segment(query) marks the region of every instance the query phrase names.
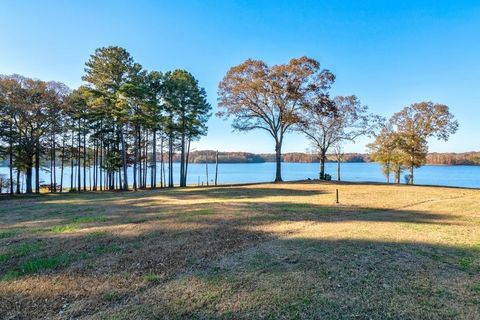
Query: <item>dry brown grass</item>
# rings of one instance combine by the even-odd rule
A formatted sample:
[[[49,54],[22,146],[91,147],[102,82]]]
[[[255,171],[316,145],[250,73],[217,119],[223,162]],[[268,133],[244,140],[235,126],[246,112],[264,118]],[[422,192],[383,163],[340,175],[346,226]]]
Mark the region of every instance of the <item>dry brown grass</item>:
[[[480,319],[480,191],[466,189],[355,184],[323,184],[308,182],[210,188],[194,188],[124,193],[59,194],[0,201],[0,317],[10,319],[59,318],[134,319],[157,318],[291,318],[313,319],[364,318]],[[340,190],[340,204],[335,204],[335,191]]]

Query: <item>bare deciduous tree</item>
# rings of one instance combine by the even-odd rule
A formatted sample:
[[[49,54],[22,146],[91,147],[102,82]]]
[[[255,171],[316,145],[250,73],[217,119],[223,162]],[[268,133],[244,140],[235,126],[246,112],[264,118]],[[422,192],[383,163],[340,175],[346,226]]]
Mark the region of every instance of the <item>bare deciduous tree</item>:
[[[379,116],[368,113],[368,107],[361,104],[359,100],[356,96],[340,96],[330,99],[325,93],[311,97],[309,104],[305,102],[301,120],[298,124],[297,129],[306,135],[319,155],[320,161],[320,179],[325,179],[325,164],[328,150],[335,145],[339,146],[346,141],[354,142],[359,136],[372,134],[382,120]]]
[[[293,59],[288,63],[269,67],[265,62],[258,60],[247,60],[243,63],[230,69],[219,85],[219,105],[220,111],[216,114],[221,117],[233,117],[233,129],[240,131],[247,131],[258,129],[267,131],[273,138],[275,142],[276,162],[276,169],[275,182],[282,181],[281,172],[281,151],[285,133],[300,121],[300,113],[303,107],[303,103],[308,100],[310,96],[315,94],[319,95],[329,88],[334,79],[333,74],[327,70],[321,70],[319,62],[310,58],[302,57],[297,59]]]

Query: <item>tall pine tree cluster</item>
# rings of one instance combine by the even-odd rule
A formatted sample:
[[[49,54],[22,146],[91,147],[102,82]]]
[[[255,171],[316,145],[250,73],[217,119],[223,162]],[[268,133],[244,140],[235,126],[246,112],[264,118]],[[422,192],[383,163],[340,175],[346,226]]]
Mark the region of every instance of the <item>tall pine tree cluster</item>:
[[[147,71],[123,48],[112,46],[97,49],[86,63],[83,79],[85,84],[73,91],[63,84],[56,82],[46,82],[17,75],[0,76],[0,156],[9,166],[8,176],[2,180],[7,193],[39,193],[43,186],[52,192],[99,190],[122,190],[164,187],[174,187],[173,155],[180,152],[179,186],[186,186],[187,181],[188,163],[191,142],[206,134],[211,107],[207,101],[205,90],[198,85],[198,81],[186,70],[176,70],[171,72]],[[40,169],[50,172],[48,184],[40,180]],[[70,170],[69,179],[63,175],[68,166]],[[130,166],[132,174],[127,173]]]

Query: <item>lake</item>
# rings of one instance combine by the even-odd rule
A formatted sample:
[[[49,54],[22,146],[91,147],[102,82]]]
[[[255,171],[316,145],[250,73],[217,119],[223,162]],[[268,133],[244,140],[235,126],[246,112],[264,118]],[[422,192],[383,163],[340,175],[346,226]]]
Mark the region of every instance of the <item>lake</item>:
[[[480,188],[480,166],[427,166],[415,170],[415,184],[437,185]],[[226,184],[274,181],[275,163],[239,163],[237,164],[219,164],[218,184]],[[381,172],[380,166],[375,163],[342,163],[341,175],[342,181],[367,182],[385,182],[385,178]],[[282,176],[285,181],[308,179],[314,179],[318,178],[319,165],[315,163],[282,163]],[[206,164],[190,164],[188,168],[188,184],[194,185],[206,183]],[[326,163],[326,172],[332,175],[332,179],[336,181],[336,163]],[[64,185],[68,188],[70,181],[70,170],[66,166],[64,174]],[[50,172],[41,170],[41,183],[49,183]],[[208,165],[210,183],[214,182],[215,164]],[[174,162],[174,175],[175,183],[178,183],[179,173],[179,164]],[[0,174],[8,174],[8,167],[0,167]],[[132,169],[129,167],[129,182],[132,182]],[[60,169],[57,173],[57,180],[60,181]]]

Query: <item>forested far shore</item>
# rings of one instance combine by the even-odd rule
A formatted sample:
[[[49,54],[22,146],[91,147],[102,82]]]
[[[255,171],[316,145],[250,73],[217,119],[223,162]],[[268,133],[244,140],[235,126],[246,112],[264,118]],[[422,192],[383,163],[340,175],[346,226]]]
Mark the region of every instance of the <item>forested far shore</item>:
[[[453,153],[431,153],[427,155],[427,165],[480,165],[480,152],[473,152]],[[254,163],[275,162],[275,154],[264,153],[260,154],[245,152],[218,152],[218,163]],[[286,153],[282,155],[282,162],[293,163],[317,163],[321,160],[319,156],[311,153],[294,152],[292,153]],[[189,163],[216,163],[216,150],[202,150],[200,151],[190,151]],[[368,153],[344,153],[341,163],[353,163],[374,162]],[[337,159],[335,154],[327,154],[327,162],[336,162]],[[181,154],[177,153],[173,155],[173,162],[180,162],[181,158]],[[8,167],[8,159],[4,159],[0,161],[0,167]],[[41,162],[44,166],[48,166],[50,162],[48,158]],[[160,154],[158,154],[157,158],[160,158]]]
[[[466,152],[462,153],[428,153],[426,163],[428,165],[480,165],[480,152]],[[218,163],[252,163],[275,162],[275,153],[264,153],[260,154],[244,152],[218,152]],[[295,152],[293,153],[284,153],[282,156],[282,162],[297,163],[318,163],[320,159],[319,155],[308,153]],[[216,151],[212,150],[202,150],[200,151],[193,151],[190,153],[189,160],[190,163],[212,163],[216,162]],[[341,161],[349,163],[362,162],[374,162],[368,153],[344,153]],[[327,162],[336,162],[338,157],[334,154],[327,154]],[[174,154],[174,162],[180,162],[180,154]]]
[[[462,153],[428,153],[426,165],[480,165],[480,152],[466,152]],[[218,163],[252,163],[275,162],[275,153],[263,153],[259,154],[246,152],[218,152]],[[293,152],[295,153],[284,153],[282,156],[282,161],[292,163],[317,163],[321,160],[319,156],[311,153]],[[191,151],[189,163],[214,163],[216,160],[216,151],[212,150]],[[345,153],[342,158],[342,162],[352,163],[359,162],[373,162],[369,154],[365,153]],[[338,157],[334,154],[327,154],[327,162],[336,162]],[[174,154],[174,162],[180,162],[180,154]]]

